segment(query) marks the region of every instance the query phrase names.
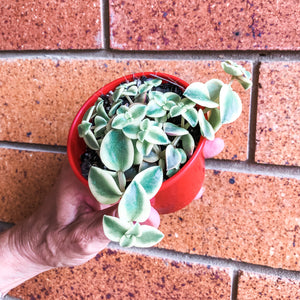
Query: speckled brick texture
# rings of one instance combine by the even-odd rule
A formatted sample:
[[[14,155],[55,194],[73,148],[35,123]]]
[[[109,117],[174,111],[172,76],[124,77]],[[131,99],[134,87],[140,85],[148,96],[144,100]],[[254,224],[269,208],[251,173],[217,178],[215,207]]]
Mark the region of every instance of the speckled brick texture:
[[[18,0],[2,0],[0,3],[0,50],[27,50],[50,49],[97,49],[102,48],[102,35],[100,7],[100,1],[90,0],[52,0],[46,1],[40,0],[36,1]]]
[[[131,254],[109,250],[105,250],[100,253],[93,259],[81,266],[72,268],[56,269],[40,275],[17,288],[12,291],[11,295],[27,300],[36,299],[114,299],[118,300],[123,299],[216,299],[230,299],[230,277],[227,270],[215,268],[209,266],[181,263],[165,259],[160,259],[141,255]]]
[[[261,300],[278,299],[288,299],[293,300],[300,299],[300,280],[293,280],[285,278],[276,277],[272,276],[266,276],[257,274],[241,272],[239,278],[238,299],[242,300],[263,299]]]
[[[299,38],[300,14],[299,0],[241,1],[237,0],[215,1],[176,1],[172,0],[158,1],[145,0],[140,2],[129,0],[111,0],[110,5],[110,33],[111,47],[115,49],[128,50],[238,50],[258,49],[267,50],[273,49],[288,50],[300,50]]]
[[[227,82],[231,79],[222,70],[219,62],[205,61],[131,60],[63,60],[59,61],[49,60],[13,60],[0,62],[0,100],[0,117],[0,140],[31,143],[57,145],[66,145],[68,132],[73,119],[81,106],[94,92],[104,85],[115,79],[131,73],[146,71],[159,71],[175,75],[190,83],[194,81],[200,81],[205,82],[210,79],[217,77]],[[237,121],[223,127],[217,135],[225,139],[226,148],[217,158],[241,160],[247,159],[247,148],[250,96],[249,91],[245,91],[237,84],[233,86],[241,96],[243,103],[243,113]],[[245,64],[246,69],[251,70],[251,64]]]
[[[66,155],[37,152],[32,152],[7,149],[0,149],[0,183],[1,187],[0,200],[0,220],[5,222],[18,223],[30,215],[38,206],[54,183],[58,175],[63,162],[66,158]]]
[[[262,163],[281,165],[289,165],[300,166],[300,144],[299,140],[300,132],[300,85],[299,81],[300,75],[300,62],[273,62],[271,63],[262,63],[260,70],[258,107],[257,118],[257,140],[256,153],[255,157],[257,162]]]
[[[195,200],[184,209],[169,215],[163,215],[160,230],[165,233],[165,237],[157,247],[171,249],[177,251],[230,259],[262,265],[299,271],[300,241],[299,235],[300,231],[300,214],[299,201],[300,193],[299,180],[265,176],[206,170],[206,177],[204,183],[205,191],[201,199]]]

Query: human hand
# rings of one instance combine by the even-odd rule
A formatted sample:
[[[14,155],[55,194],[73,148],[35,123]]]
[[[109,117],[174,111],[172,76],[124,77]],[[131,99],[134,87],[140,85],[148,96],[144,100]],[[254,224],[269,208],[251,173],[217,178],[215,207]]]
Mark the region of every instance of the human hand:
[[[108,207],[104,207],[96,201],[89,191],[75,176],[67,162],[63,167],[60,175],[54,187],[42,203],[40,207],[32,216],[15,226],[0,235],[0,292],[6,293],[14,287],[28,279],[40,273],[55,267],[72,266],[81,264],[87,261],[93,257],[101,250],[106,247],[109,241],[105,236],[103,231],[102,222],[104,214],[113,216],[116,210],[116,206]]]
[[[33,234],[38,234],[36,230],[42,231],[39,238],[38,253],[33,255],[33,260],[50,267],[71,266],[82,264],[96,255],[101,250],[106,247],[109,241],[104,234],[102,224],[103,215],[114,215],[117,208],[116,206],[105,206],[96,201],[87,188],[78,181],[71,168],[67,162],[63,167],[60,176],[51,192],[47,196],[38,211],[30,217],[30,223],[35,230],[29,230],[29,234],[25,238],[30,241],[34,239]],[[32,248],[30,252],[34,252]]]

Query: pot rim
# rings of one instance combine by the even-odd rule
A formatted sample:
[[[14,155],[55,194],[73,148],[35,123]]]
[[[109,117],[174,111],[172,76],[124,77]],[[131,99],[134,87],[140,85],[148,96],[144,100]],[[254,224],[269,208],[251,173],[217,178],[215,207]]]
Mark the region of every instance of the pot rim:
[[[108,86],[112,86],[111,90],[117,87],[118,85],[127,81],[131,81],[136,78],[139,78],[143,76],[154,78],[162,77],[162,79],[171,83],[177,83],[181,88],[185,89],[189,84],[181,79],[173,75],[168,74],[159,72],[140,72],[123,76],[103,86],[85,101],[75,116],[73,120],[69,131],[67,143],[67,153],[68,159],[72,169],[76,176],[84,185],[88,186],[88,180],[83,177],[81,173],[81,169],[77,167],[76,159],[71,146],[73,143],[73,136],[78,134],[77,126],[81,121],[83,116],[87,109],[93,105],[101,95],[107,94],[108,90],[104,94],[102,90],[107,90],[108,87]],[[164,181],[161,187],[161,190],[165,189],[172,185],[176,182],[178,178],[184,176],[185,172],[189,167],[196,159],[199,155],[203,155],[202,151],[206,141],[206,139],[201,135],[197,145],[192,155],[176,174],[169,178]]]

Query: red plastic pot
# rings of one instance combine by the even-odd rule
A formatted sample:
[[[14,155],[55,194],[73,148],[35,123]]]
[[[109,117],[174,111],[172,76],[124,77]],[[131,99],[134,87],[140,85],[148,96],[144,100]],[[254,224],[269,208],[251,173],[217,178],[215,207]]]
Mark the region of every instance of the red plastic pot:
[[[203,184],[205,171],[205,164],[203,154],[203,149],[206,139],[201,137],[199,142],[192,156],[181,169],[175,175],[163,182],[163,183],[159,191],[151,201],[152,206],[161,214],[171,213],[181,209],[190,203],[198,194]],[[154,78],[158,77],[175,82],[184,88],[188,87],[188,83],[174,76],[157,72],[145,72],[143,73],[138,73],[122,77],[106,85],[100,89],[87,100],[76,115],[71,126],[69,133],[67,145],[67,153],[70,164],[74,172],[81,182],[88,186],[88,181],[81,175],[80,160],[80,156],[85,152],[86,146],[82,138],[79,137],[77,127],[81,123],[84,113],[95,103],[99,96],[104,95],[113,90],[121,83],[145,76],[149,78]]]

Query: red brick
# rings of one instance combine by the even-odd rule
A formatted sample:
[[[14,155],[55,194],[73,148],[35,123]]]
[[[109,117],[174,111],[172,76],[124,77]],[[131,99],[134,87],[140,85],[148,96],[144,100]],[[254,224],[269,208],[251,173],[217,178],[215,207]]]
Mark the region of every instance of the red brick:
[[[67,158],[62,154],[56,154],[37,152],[33,152],[5,149],[0,149],[0,183],[2,187],[0,197],[1,204],[0,207],[0,221],[18,223],[33,213],[45,196],[55,181],[63,162]]]
[[[238,299],[248,300],[257,299],[292,299],[290,300],[300,299],[300,282],[295,280],[273,277],[275,276],[268,276],[250,273],[246,273],[242,272],[239,277],[238,292]]]
[[[227,271],[201,265],[181,263],[165,259],[152,258],[147,256],[107,250],[102,252],[95,258],[81,266],[73,268],[56,269],[40,275],[12,291],[11,296],[20,297],[25,300],[34,298],[45,299],[108,299],[193,299],[230,299],[230,277]]]
[[[0,74],[2,74],[0,81],[1,88],[0,92],[1,106],[0,117],[0,140],[55,145],[66,145],[68,132],[72,121],[82,104],[99,88],[113,80],[127,74],[145,71],[159,71],[175,75],[190,83],[194,81],[200,81],[205,82],[212,78],[218,77],[227,82],[231,79],[222,71],[219,62],[204,61],[132,60],[66,60],[62,61],[44,60],[11,60],[0,62]],[[234,123],[223,127],[218,135],[225,140],[226,148],[218,158],[245,160],[247,156],[247,145],[249,102],[249,91],[244,92],[238,84],[234,88],[240,93],[243,103],[243,115]],[[246,64],[247,69],[251,67]]]
[[[300,86],[299,82],[300,72],[300,63],[294,62],[274,62],[270,63],[262,63],[260,70],[260,77],[259,81],[260,85],[258,102],[257,123],[257,134],[256,161],[260,163],[283,165],[291,165],[300,166],[300,144],[299,140],[300,132]]]
[[[299,271],[300,241],[300,210],[299,205],[300,189],[299,180],[273,177],[258,175],[242,174],[230,172],[220,172],[207,170],[204,185],[205,190],[201,199],[195,200],[184,209],[169,215],[163,215],[160,230],[165,234],[165,238],[159,243],[158,247],[184,252],[236,260],[256,264]]]
[[[110,0],[111,47],[115,49],[128,50],[234,50],[255,50],[259,49],[266,50],[296,50],[300,49],[299,39],[300,13],[298,0],[277,1],[273,0],[241,1],[237,0],[225,1],[176,1],[168,0],[157,3],[147,0],[139,2],[130,0]]]
[[[20,1],[2,0],[0,4],[0,50],[27,50],[50,49],[89,49],[102,48],[100,5],[100,1],[90,0],[83,1],[79,0],[72,1],[70,0],[61,1],[57,0],[41,1],[43,0],[34,1],[18,0]]]

